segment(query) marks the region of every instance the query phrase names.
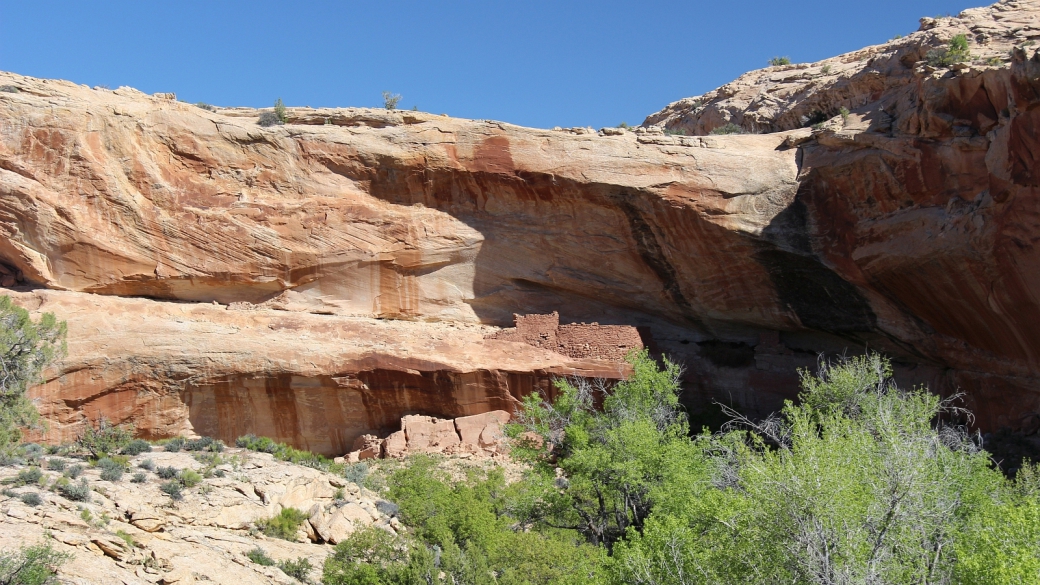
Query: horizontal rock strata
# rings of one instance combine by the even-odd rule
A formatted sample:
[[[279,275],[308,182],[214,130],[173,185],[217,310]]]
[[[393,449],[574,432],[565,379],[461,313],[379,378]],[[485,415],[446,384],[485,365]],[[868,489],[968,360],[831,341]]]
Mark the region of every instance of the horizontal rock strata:
[[[68,355],[45,383],[32,391],[50,427],[45,435],[33,438],[53,442],[71,441],[89,423],[104,415],[116,423],[135,424],[137,434],[150,439],[186,434],[212,436],[230,443],[249,432],[330,456],[349,452],[357,437],[366,434],[384,435],[399,429],[402,416],[422,412],[449,419],[496,410],[511,410],[519,397],[530,392],[552,393],[552,378],[571,375],[618,378],[626,374],[628,365],[592,360],[578,360],[525,345],[482,339],[492,328],[475,325],[392,321],[269,310],[236,311],[222,305],[166,302],[45,290],[12,294],[15,301],[38,314],[48,311],[62,316],[68,323]]]

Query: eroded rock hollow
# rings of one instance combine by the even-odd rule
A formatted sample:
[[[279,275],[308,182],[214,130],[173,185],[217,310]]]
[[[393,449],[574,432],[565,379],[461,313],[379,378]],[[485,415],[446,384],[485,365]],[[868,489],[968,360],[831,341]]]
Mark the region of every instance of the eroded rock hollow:
[[[920,32],[823,62],[764,68],[699,98],[673,103],[634,131],[543,130],[414,112],[290,108],[286,125],[259,127],[256,109],[208,110],[161,96],[0,73],[0,130],[0,281],[20,304],[69,321],[69,355],[35,391],[57,441],[102,414],[154,437],[190,432],[230,439],[249,431],[329,454],[343,454],[364,434],[387,435],[407,413],[450,418],[512,407],[523,393],[549,389],[553,375],[624,376],[625,366],[606,354],[574,357],[497,332],[519,314],[559,314],[560,320],[647,328],[656,349],[686,364],[687,401],[693,411],[713,399],[765,414],[797,391],[797,367],[812,367],[820,352],[880,350],[896,359],[899,379],[946,393],[964,391],[982,429],[1040,427],[1040,181],[1035,174],[1040,110],[1040,56],[1027,45],[1038,29],[1039,3],[1019,1],[968,11],[955,18],[923,19]],[[955,33],[971,38],[972,60],[946,67],[929,65],[927,51],[942,48]],[[758,134],[705,135],[728,121]]]

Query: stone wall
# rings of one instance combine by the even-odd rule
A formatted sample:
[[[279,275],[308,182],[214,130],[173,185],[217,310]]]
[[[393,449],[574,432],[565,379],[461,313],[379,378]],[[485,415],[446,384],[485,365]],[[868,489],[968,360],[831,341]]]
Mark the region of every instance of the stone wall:
[[[494,339],[519,342],[556,352],[574,358],[622,361],[629,351],[646,348],[649,331],[626,325],[601,325],[597,323],[560,325],[558,311],[550,314],[514,315],[515,327],[487,336]]]

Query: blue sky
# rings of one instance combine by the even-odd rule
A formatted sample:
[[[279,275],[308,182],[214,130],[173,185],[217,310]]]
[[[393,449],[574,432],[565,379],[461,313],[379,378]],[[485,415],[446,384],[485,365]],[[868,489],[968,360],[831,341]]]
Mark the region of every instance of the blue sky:
[[[536,127],[634,124],[671,101],[705,92],[767,62],[772,56],[789,56],[794,62],[817,60],[914,31],[919,17],[956,13],[975,4],[967,0],[875,0],[848,5],[830,0],[747,1],[743,2],[643,0],[481,2],[223,1],[96,1],[0,0],[0,69],[38,77],[67,79],[89,85],[132,86],[146,92],[171,91],[186,101],[224,105],[267,106],[280,96],[288,105],[333,106],[380,106],[383,89],[404,95],[400,107],[470,118],[487,118]]]

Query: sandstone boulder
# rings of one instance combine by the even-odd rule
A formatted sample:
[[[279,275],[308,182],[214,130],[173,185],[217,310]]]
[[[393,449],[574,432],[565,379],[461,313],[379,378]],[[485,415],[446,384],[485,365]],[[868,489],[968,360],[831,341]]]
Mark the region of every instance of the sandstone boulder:
[[[460,417],[453,420],[460,438],[462,450],[472,452],[479,452],[484,451],[497,452],[504,447],[505,439],[502,427],[510,420],[510,413],[503,411],[494,411],[487,413],[466,417]]]
[[[383,440],[375,435],[370,434],[366,434],[359,437],[354,441],[352,452],[357,453],[356,460],[362,460],[380,458],[382,451],[382,446]]]
[[[406,435],[408,451],[414,453],[441,453],[454,451],[461,443],[453,421],[438,419],[434,417],[413,415],[403,417],[401,421],[402,429]]]

